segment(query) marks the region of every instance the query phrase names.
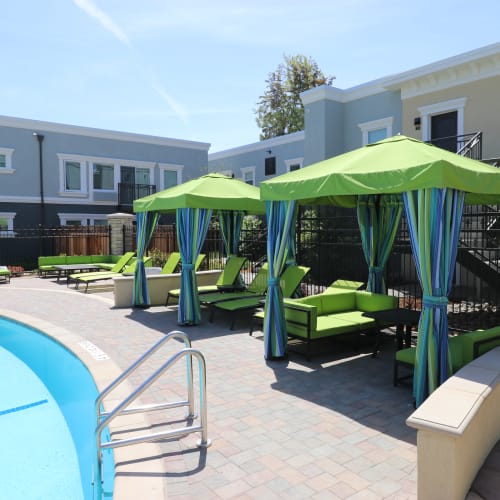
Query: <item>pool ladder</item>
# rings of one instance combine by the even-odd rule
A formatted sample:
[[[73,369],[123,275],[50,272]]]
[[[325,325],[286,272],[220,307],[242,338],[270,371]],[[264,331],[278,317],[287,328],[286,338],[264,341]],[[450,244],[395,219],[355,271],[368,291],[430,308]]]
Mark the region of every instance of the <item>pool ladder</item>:
[[[97,421],[95,433],[97,454],[97,468],[93,484],[101,486],[103,479],[103,469],[102,450],[170,438],[178,438],[194,432],[201,432],[201,439],[197,441],[197,446],[205,448],[210,446],[211,442],[207,437],[206,367],[204,356],[200,351],[192,348],[188,335],[180,331],[172,331],[155,344],[117,378],[101,392],[95,402]],[[175,429],[122,439],[111,439],[105,442],[102,441],[102,433],[112,420],[119,416],[176,408],[186,406],[189,410],[185,420],[192,421],[197,418],[194,408],[194,395],[192,357],[197,358],[199,370],[199,406],[200,416],[199,425],[189,425]],[[173,355],[164,363],[127,397],[109,412],[103,411],[103,404],[104,398],[166,343],[174,339],[181,340],[184,344],[184,348]],[[143,405],[131,408],[127,407],[147,389],[162,375],[182,358],[186,360],[187,394],[187,400]]]

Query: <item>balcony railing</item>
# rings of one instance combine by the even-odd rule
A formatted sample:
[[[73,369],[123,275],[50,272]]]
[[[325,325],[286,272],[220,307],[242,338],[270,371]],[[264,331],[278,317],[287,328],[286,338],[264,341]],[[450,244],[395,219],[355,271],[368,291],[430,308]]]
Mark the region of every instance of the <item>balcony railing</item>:
[[[118,183],[118,204],[121,210],[132,210],[133,202],[134,200],[147,196],[156,192],[156,185],[138,184]]]
[[[475,133],[467,134],[456,136],[452,136],[433,139],[427,142],[436,146],[476,160],[482,160],[482,132],[477,132]]]

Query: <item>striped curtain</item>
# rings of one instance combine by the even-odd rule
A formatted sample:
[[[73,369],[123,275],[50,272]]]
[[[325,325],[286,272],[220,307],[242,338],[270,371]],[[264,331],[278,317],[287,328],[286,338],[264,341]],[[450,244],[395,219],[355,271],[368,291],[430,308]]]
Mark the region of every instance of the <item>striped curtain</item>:
[[[402,195],[390,194],[388,195],[362,195],[358,197],[357,214],[365,259],[369,268],[367,287],[367,291],[386,294],[385,269],[397,232],[403,209]]]
[[[201,319],[201,312],[197,289],[196,275],[194,267],[195,262],[201,252],[202,245],[205,240],[213,210],[194,208],[181,208],[176,210],[176,224],[177,236],[182,265],[181,273],[180,292],[178,312],[178,325],[195,325],[200,323]]]
[[[268,269],[268,288],[265,306],[264,329],[265,359],[283,358],[287,353],[287,335],[284,317],[283,298],[279,278],[285,267],[289,256],[292,227],[295,223],[296,203],[293,199],[292,201],[266,201],[266,212],[268,227],[267,249]]]
[[[422,287],[422,311],[420,319],[414,374],[413,391],[417,407],[441,384],[451,375],[451,364],[448,343],[448,328],[447,309],[448,297],[451,289],[456,260],[465,193],[452,189],[431,188],[404,193],[403,198],[409,228],[411,245],[418,276]]]
[[[219,211],[218,216],[221,231],[221,235],[223,240],[225,252],[228,259],[232,256],[237,256],[238,254],[241,231],[245,212],[241,211]],[[239,273],[234,283],[243,286],[244,284],[244,280]]]
[[[159,216],[158,212],[138,212],[136,216],[136,243],[137,263],[135,268],[133,294],[133,303],[134,307],[143,308],[149,307],[150,301],[144,264],[144,255],[154,233],[158,220]]]
[[[221,231],[221,235],[223,240],[226,257],[233,255],[237,255],[238,251],[240,236],[243,220],[245,213],[241,211],[219,211],[218,216]]]

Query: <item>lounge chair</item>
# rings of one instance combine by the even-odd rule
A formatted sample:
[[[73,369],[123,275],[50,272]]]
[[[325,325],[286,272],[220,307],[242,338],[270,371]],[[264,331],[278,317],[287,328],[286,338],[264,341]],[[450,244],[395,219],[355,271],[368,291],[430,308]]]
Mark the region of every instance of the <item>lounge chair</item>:
[[[246,257],[237,257],[233,256],[228,259],[215,285],[205,285],[197,287],[198,294],[204,294],[218,292],[220,287],[228,287],[235,284],[237,280],[242,267],[246,261]],[[171,298],[179,299],[180,295],[180,289],[173,289],[168,292],[165,305],[168,306],[168,303]]]
[[[266,293],[268,284],[268,267],[266,262],[257,273],[250,284],[242,290],[228,292],[222,291],[203,294],[199,297],[201,304],[210,306],[212,304],[220,302],[242,298],[263,296]]]
[[[265,299],[265,295],[243,298],[214,303],[211,307],[212,311],[210,320],[211,322],[216,308],[231,313],[232,318],[230,328],[232,331],[237,314],[241,311],[255,309],[261,305]],[[280,281],[283,295],[284,298],[291,298],[303,279],[311,269],[308,267],[292,265],[286,268],[280,277]]]
[[[8,268],[7,266],[0,266],[0,279],[8,283],[10,283],[11,272]]]
[[[181,257],[179,252],[172,252],[165,263],[160,272],[160,274],[172,274],[177,271],[176,270],[181,260]]]
[[[132,259],[134,258],[135,252],[126,252],[112,267],[111,269],[102,271],[77,273],[72,274],[67,277],[67,284],[69,285],[70,282],[79,280],[79,278],[83,276],[88,277],[109,273],[120,273],[124,271],[126,267],[132,263]]]
[[[109,280],[118,277],[123,276],[124,273],[134,273],[137,262],[136,258],[133,263],[123,269],[123,272],[109,272],[87,273],[83,273],[74,279],[75,283],[75,287],[77,290],[82,282],[86,284],[85,292],[87,292],[89,283],[93,283],[98,281]],[[148,263],[151,259],[151,257],[144,257],[144,264]]]

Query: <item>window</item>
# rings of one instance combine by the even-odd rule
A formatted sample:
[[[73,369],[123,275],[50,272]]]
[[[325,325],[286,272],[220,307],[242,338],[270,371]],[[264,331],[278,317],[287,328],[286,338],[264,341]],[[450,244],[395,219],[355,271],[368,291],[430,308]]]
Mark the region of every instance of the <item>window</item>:
[[[60,225],[75,226],[97,226],[108,225],[108,221],[105,215],[101,214],[75,213],[59,213],[58,216],[60,220]]]
[[[65,190],[70,191],[81,191],[81,166],[79,162],[65,161]]]
[[[93,168],[93,185],[94,189],[99,190],[114,190],[114,164],[94,163]]]
[[[14,236],[13,230],[14,228],[13,223],[16,213],[8,212],[0,212],[0,236]]]
[[[303,162],[303,158],[297,158],[293,159],[285,160],[285,164],[286,166],[287,172],[290,172],[302,168]]]
[[[243,181],[248,184],[253,185],[255,185],[255,167],[243,167],[245,168],[241,168],[242,176]]]
[[[175,165],[159,164],[160,174],[160,190],[167,189],[182,183],[182,175],[183,165]]]
[[[276,173],[276,158],[274,157],[269,157],[265,158],[265,174],[266,176],[275,175]]]
[[[15,149],[5,148],[0,148],[0,174],[13,173],[14,169],[12,167],[12,155]]]
[[[150,170],[147,168],[136,168],[135,171],[136,184],[143,185],[149,185],[151,184],[150,179]]]
[[[368,144],[370,144],[383,140],[387,138],[387,129],[385,128],[379,128],[381,129],[377,129],[369,131],[368,132]]]
[[[370,144],[387,138],[393,136],[393,117],[389,117],[359,124],[357,125],[361,129],[362,135],[362,145]]]

